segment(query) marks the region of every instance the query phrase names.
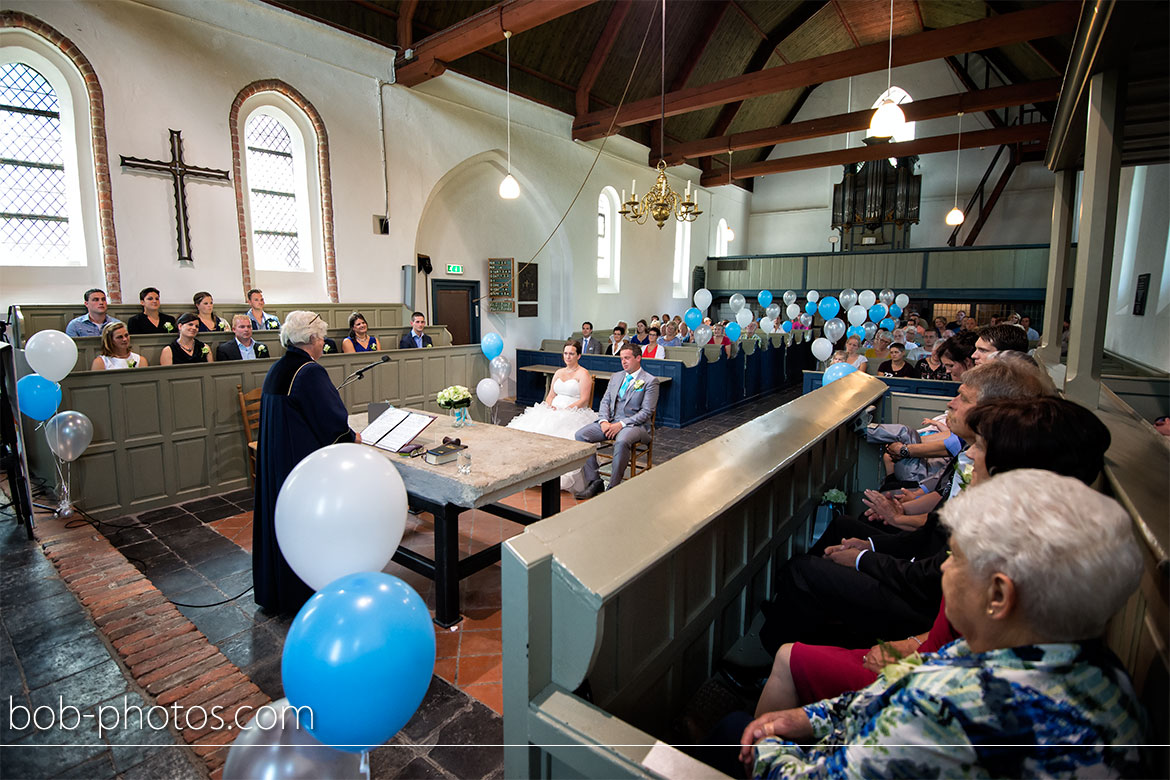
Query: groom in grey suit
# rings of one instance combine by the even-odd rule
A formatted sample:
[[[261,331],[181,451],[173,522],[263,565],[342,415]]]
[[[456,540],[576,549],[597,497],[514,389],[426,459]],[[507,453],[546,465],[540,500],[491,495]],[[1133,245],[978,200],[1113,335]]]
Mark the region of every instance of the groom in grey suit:
[[[635,442],[649,442],[651,438],[651,417],[656,407],[660,388],[655,376],[641,369],[641,347],[631,342],[627,342],[620,347],[620,358],[624,371],[614,374],[600,404],[598,421],[590,424],[577,431],[575,437],[578,441],[596,443],[612,439],[614,450],[609,488],[613,488],[622,481],[629,462],[631,448]],[[598,464],[595,456],[591,456],[584,466],[585,490],[576,496],[581,499],[592,497],[605,489],[598,473]]]

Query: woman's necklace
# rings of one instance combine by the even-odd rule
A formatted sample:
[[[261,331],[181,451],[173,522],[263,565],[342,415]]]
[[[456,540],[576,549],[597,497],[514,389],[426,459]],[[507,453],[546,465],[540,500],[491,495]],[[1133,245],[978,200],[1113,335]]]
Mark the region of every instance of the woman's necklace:
[[[190,346],[184,345],[181,338],[178,342],[181,349],[189,355],[193,353],[194,347],[194,340],[192,340]]]

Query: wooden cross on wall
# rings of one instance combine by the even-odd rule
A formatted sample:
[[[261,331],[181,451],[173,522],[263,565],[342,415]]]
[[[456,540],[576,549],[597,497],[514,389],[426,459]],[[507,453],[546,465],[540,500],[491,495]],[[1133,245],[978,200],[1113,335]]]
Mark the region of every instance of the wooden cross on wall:
[[[185,185],[186,177],[215,180],[230,181],[229,171],[194,166],[186,164],[183,159],[181,131],[170,129],[171,160],[166,161],[120,156],[121,164],[124,168],[138,169],[161,173],[169,173],[173,181],[176,216],[177,243],[178,261],[192,263]]]

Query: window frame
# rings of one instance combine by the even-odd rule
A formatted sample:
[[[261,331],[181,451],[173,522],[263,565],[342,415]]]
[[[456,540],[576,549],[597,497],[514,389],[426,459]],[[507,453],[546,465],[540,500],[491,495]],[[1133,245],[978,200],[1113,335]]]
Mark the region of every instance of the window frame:
[[[620,290],[621,238],[621,220],[619,212],[620,207],[617,191],[611,186],[606,186],[600,191],[598,199],[598,241],[597,264],[594,269],[598,294],[618,294]],[[608,213],[608,235],[602,235],[601,221],[603,217],[602,206],[603,202]],[[609,265],[608,274],[603,274],[600,266],[603,259],[603,255],[607,255]]]
[[[307,140],[294,118],[280,107],[266,103],[262,103],[246,113],[242,121],[242,132],[241,169],[243,173],[249,246],[253,267],[259,273],[314,273],[319,266],[319,253],[313,250],[315,245],[309,197],[310,182],[308,161],[306,157],[308,146]],[[261,253],[257,252],[254,228],[252,224],[254,205],[252,198],[253,192],[248,175],[250,150],[247,145],[247,126],[256,116],[267,116],[277,122],[289,137],[293,167],[292,182],[296,218],[298,253],[303,267],[298,268],[282,267],[278,264],[260,265]]]

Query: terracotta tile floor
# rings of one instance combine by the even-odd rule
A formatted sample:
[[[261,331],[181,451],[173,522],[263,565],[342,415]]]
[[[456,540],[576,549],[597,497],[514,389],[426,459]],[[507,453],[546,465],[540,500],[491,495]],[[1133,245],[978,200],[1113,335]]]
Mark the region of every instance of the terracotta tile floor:
[[[495,564],[463,580],[460,587],[464,621],[448,630],[435,625],[437,651],[435,674],[502,714],[501,592],[500,564]],[[460,553],[465,556],[521,533],[523,526],[485,512],[471,510],[460,516]],[[434,535],[433,522],[429,512],[418,515],[408,515],[402,544],[425,555],[433,556]],[[250,552],[252,547],[252,514],[248,512],[208,523],[214,530]],[[433,582],[392,562],[384,571],[399,577],[415,588],[434,613]],[[502,503],[538,514],[541,500],[540,488],[532,488],[504,499]],[[562,511],[579,503],[570,493],[561,492]]]

